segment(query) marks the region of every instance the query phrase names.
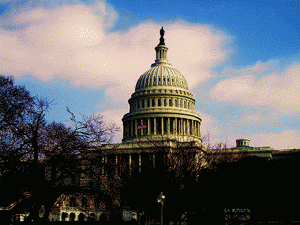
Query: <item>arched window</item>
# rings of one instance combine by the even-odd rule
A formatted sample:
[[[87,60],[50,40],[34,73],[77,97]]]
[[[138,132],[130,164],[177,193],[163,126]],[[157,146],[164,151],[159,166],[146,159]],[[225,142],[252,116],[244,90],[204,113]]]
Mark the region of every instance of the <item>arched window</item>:
[[[172,107],[173,105],[172,99],[169,99],[169,106]]]
[[[84,221],[85,218],[85,214],[81,213],[79,215],[79,221]]]
[[[91,213],[89,217],[89,221],[96,221],[96,215],[93,213]]]
[[[66,221],[67,216],[68,218],[68,213],[63,212],[62,215],[62,221]]]
[[[70,221],[75,221],[75,213],[71,213],[70,216],[69,222]]]
[[[150,107],[150,100],[148,98],[147,103],[147,107]]]
[[[166,108],[167,104],[167,99],[164,99],[164,105]]]
[[[161,99],[158,99],[158,106],[161,106]]]
[[[175,107],[178,107],[178,100],[176,98],[175,103]]]

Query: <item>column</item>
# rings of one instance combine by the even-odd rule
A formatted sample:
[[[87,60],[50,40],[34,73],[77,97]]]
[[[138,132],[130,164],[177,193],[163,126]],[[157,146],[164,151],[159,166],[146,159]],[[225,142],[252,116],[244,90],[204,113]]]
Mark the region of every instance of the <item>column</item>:
[[[143,136],[143,132],[144,128],[140,129],[141,131],[141,136]],[[141,126],[143,124],[144,126],[143,122],[143,119],[141,119]]]
[[[156,127],[157,129],[156,124],[156,118],[155,117],[153,118],[154,122],[154,130],[153,128],[154,132],[154,136],[156,133]]]
[[[185,125],[186,125],[185,129],[186,135],[190,134],[188,132],[188,126],[189,120],[187,119],[185,119]]]
[[[168,116],[167,121],[167,134],[170,135],[170,119]]]
[[[149,136],[151,131],[150,128],[151,130],[150,123],[150,118],[148,118],[148,124],[147,131]]]
[[[137,120],[134,120],[134,125],[135,135],[136,137],[138,133],[137,132]]]
[[[189,124],[188,126],[189,120],[187,119],[185,119],[185,125],[186,125],[185,129],[186,135],[190,134],[188,132],[188,128]]]
[[[180,121],[181,125],[180,130],[181,135],[183,135],[184,131],[183,130],[183,119],[181,117]]]
[[[130,131],[130,135],[132,138],[133,134],[133,120],[130,120],[130,129],[131,127]]]
[[[155,170],[155,161],[156,163],[155,157],[155,153],[154,155],[153,153],[152,158],[153,165],[152,165]],[[152,154],[152,153],[151,152],[151,154]]]
[[[130,153],[129,155],[129,174],[130,178],[132,174],[132,158]]]
[[[186,135],[186,119],[183,119],[183,135]]]
[[[174,135],[177,135],[177,119],[175,116],[174,123],[174,127],[173,125],[174,131]]]
[[[161,133],[163,136],[164,132],[164,124],[163,117],[161,117]]]

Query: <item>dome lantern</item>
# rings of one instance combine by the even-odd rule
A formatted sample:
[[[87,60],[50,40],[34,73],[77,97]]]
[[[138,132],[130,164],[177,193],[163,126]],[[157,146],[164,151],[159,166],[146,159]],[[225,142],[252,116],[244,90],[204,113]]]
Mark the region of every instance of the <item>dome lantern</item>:
[[[165,30],[164,32],[163,26],[160,31],[160,36],[161,34],[160,41],[160,42],[156,48],[155,46],[156,54],[156,58],[155,63],[154,63],[150,66],[153,67],[160,65],[162,65],[173,66],[168,62],[167,57],[167,51],[168,49],[165,44],[164,40],[164,36]]]

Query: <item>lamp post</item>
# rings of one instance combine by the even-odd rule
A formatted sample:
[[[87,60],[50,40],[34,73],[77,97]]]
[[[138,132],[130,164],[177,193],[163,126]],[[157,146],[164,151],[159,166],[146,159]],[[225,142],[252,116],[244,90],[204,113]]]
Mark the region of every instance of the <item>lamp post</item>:
[[[161,225],[163,225],[163,206],[165,199],[165,195],[164,197],[163,192],[161,192],[157,199],[157,202],[160,203],[161,203]]]

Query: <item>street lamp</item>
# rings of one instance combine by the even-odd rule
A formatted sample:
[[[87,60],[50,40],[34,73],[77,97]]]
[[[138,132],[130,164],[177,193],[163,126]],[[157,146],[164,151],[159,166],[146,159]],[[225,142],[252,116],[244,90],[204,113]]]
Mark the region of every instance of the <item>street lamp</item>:
[[[163,192],[161,192],[157,199],[157,202],[160,203],[161,203],[161,225],[163,225],[163,206],[165,199],[165,195],[164,197]]]

